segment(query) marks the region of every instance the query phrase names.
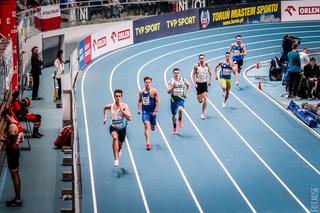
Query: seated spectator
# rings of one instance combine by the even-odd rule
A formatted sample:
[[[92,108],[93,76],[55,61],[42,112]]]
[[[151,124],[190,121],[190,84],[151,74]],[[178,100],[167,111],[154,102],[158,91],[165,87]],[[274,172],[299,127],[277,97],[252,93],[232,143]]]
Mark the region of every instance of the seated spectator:
[[[318,82],[320,79],[320,72],[319,67],[316,63],[316,60],[313,56],[310,60],[310,63],[305,66],[304,69],[304,76],[306,77],[308,85],[308,98],[315,98],[319,95],[315,92],[317,92],[317,88]]]
[[[303,70],[305,65],[306,65],[310,63],[309,55],[308,57],[309,49],[307,48],[303,48],[302,52],[300,54],[301,65],[301,69]]]
[[[33,137],[38,138],[39,138],[44,135],[38,132],[41,125],[41,115],[37,114],[30,113],[25,103],[19,101],[19,93],[18,91],[14,91],[12,95],[12,99],[11,108],[15,115],[19,121],[24,120],[34,123],[33,133]]]
[[[18,13],[28,9],[27,2],[27,0],[18,0],[16,3],[16,10]]]

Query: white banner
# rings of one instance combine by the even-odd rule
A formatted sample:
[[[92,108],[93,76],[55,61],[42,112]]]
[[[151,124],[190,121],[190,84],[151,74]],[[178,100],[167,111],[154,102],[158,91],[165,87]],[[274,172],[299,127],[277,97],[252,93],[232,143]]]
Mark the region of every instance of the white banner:
[[[40,12],[35,14],[37,15],[36,16],[41,19],[46,19],[60,17],[61,15],[60,8],[59,4],[54,5],[42,6],[41,7]]]
[[[118,24],[111,27],[108,27],[96,33],[91,35],[92,53],[92,59],[93,59],[101,55],[116,49],[133,44],[133,26],[132,21],[127,21],[129,22],[122,22]]]
[[[320,20],[320,0],[306,0],[302,1],[282,1],[281,4],[281,21],[295,21],[316,20]]]

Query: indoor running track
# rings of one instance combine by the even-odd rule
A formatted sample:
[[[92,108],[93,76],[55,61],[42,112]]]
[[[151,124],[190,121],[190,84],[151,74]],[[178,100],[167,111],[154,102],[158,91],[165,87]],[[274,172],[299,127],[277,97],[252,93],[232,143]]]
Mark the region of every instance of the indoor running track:
[[[179,135],[173,135],[170,108],[170,99],[166,91],[166,82],[171,76],[173,67],[180,67],[183,76],[190,81],[191,69],[198,59],[198,54],[205,53],[207,61],[212,67],[221,60],[236,34],[241,34],[249,52],[245,59],[244,68],[259,61],[268,60],[275,56],[280,56],[282,38],[284,34],[291,34],[302,38],[301,47],[307,47],[313,52],[320,51],[320,22],[274,23],[236,26],[206,30],[158,39],[130,46],[105,55],[89,64],[78,81],[77,90],[77,114],[80,143],[80,154],[82,169],[82,212],[278,212],[311,212],[311,195],[320,185],[320,143],[319,136],[314,135],[277,106],[249,85],[241,75],[239,88],[234,85],[226,108],[222,108],[222,99],[220,85],[216,80],[209,89],[209,96],[206,121],[200,119],[201,105],[197,102],[195,89],[192,87],[185,105],[184,128],[178,130]],[[112,92],[116,87],[124,90],[124,101],[128,104],[134,119],[128,124],[127,139],[120,161],[120,168],[114,168],[111,141],[107,125],[103,125],[103,106],[113,101]],[[153,85],[160,93],[161,104],[158,116],[158,125],[156,131],[151,133],[152,151],[146,151],[141,118],[136,112],[138,92],[143,85],[143,77],[147,75],[153,76]]]

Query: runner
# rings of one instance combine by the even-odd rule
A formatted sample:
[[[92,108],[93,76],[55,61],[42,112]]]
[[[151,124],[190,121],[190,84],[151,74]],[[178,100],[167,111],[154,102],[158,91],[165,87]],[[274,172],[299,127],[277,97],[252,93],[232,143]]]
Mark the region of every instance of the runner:
[[[174,68],[173,71],[173,77],[168,83],[168,93],[171,94],[171,107],[173,126],[173,134],[177,134],[176,123],[177,118],[176,117],[177,112],[179,112],[179,119],[178,117],[180,129],[181,128],[183,128],[182,116],[184,105],[185,100],[187,97],[189,93],[190,87],[190,85],[187,79],[182,78],[180,75],[180,69],[178,68]]]
[[[152,86],[152,78],[148,76],[147,76],[145,77],[144,78],[144,82],[145,86],[143,90],[139,92],[138,105],[137,113],[140,114],[141,112],[141,106],[142,108],[142,120],[144,124],[144,133],[146,141],[146,149],[148,150],[152,149],[151,148],[149,133],[149,126],[151,126],[151,130],[154,131],[156,126],[156,120],[157,114],[160,104],[160,100],[158,91],[154,88]]]
[[[202,107],[201,116],[200,114],[201,119],[205,119],[205,113],[207,101],[208,87],[208,85],[211,86],[212,78],[211,66],[205,62],[205,55],[200,53],[199,57],[199,61],[196,65],[195,63],[192,74],[192,78],[194,83],[194,85],[197,91],[197,98],[199,103],[202,103]],[[208,79],[208,74],[209,76],[209,82]]]
[[[215,66],[215,76],[217,81],[218,79],[218,67],[221,67],[220,76],[220,83],[222,88],[224,100],[222,106],[223,108],[224,106],[225,108],[227,99],[228,99],[232,81],[231,80],[231,72],[233,72],[235,76],[236,83],[237,87],[239,85],[238,78],[237,66],[230,60],[230,52],[226,52],[225,55],[225,60],[219,63]]]
[[[107,113],[110,109],[111,124],[109,128],[110,135],[112,136],[113,143],[112,143],[114,158],[114,166],[117,167],[119,166],[119,154],[126,136],[126,129],[128,122],[128,120],[131,121],[131,114],[127,105],[127,104],[121,102],[122,94],[123,96],[123,91],[120,89],[116,89],[114,92],[114,103],[105,105],[104,110],[104,124],[106,123],[107,119]]]
[[[229,50],[230,53],[233,53],[233,57],[232,59],[235,64],[237,64],[238,69],[237,69],[240,74],[243,63],[243,57],[247,55],[247,51],[246,46],[242,43],[242,39],[241,35],[238,35],[234,38],[236,38],[236,42],[232,44]]]

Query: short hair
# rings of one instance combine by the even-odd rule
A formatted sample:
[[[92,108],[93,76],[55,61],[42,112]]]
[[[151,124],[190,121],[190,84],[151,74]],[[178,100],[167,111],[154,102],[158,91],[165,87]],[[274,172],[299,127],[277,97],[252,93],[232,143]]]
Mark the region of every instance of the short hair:
[[[295,49],[299,47],[299,46],[295,41],[292,45],[292,49]]]
[[[1,114],[2,119],[3,118],[8,115],[11,117],[13,115],[11,110],[8,108],[7,108],[3,110]]]
[[[232,54],[228,51],[224,53],[226,54],[224,55],[230,54]]]
[[[173,74],[175,71],[179,71],[180,73],[180,69],[178,68],[174,68],[173,70]]]
[[[235,38],[239,37],[243,37],[239,34],[235,36]]]
[[[120,89],[115,89],[114,92],[114,97],[116,93],[120,93],[122,97],[123,93],[124,92]]]
[[[145,76],[144,79],[144,83],[147,79],[148,80],[152,81],[152,77],[148,76]]]
[[[310,50],[307,48],[303,48],[303,50],[308,50],[306,51]]]
[[[201,53],[201,55],[200,53],[198,57],[200,58],[202,56],[206,57],[205,56],[205,55]]]
[[[310,59],[310,63],[312,61],[316,62],[316,58],[315,57],[311,57]]]

